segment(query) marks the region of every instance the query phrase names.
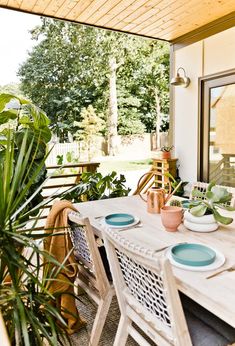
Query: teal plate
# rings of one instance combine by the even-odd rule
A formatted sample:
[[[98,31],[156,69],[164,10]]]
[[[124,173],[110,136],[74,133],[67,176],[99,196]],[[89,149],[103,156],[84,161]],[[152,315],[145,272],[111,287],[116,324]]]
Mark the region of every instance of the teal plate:
[[[122,213],[119,213],[115,214],[111,214],[106,216],[105,218],[105,222],[110,225],[115,226],[124,226],[132,224],[135,220],[134,216],[133,216],[129,214]]]
[[[205,266],[210,264],[214,262],[216,257],[216,255],[215,251],[208,247],[200,244],[188,243],[184,244],[180,244],[172,247],[171,252],[172,258],[177,262],[185,265],[194,266]]]

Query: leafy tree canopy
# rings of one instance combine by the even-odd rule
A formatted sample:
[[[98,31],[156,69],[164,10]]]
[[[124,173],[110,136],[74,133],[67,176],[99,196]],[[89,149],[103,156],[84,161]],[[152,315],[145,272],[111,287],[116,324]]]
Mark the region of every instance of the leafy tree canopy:
[[[168,87],[169,83],[169,48],[168,44],[160,41],[141,38],[135,36],[118,33],[50,19],[42,19],[42,25],[32,30],[32,38],[38,40],[38,44],[34,47],[28,58],[21,66],[18,72],[21,80],[22,90],[31,100],[45,110],[52,121],[53,125],[61,139],[66,139],[67,133],[75,131],[72,127],[73,122],[81,120],[81,109],[91,105],[96,109],[98,114],[107,114],[108,107],[109,73],[109,58],[114,56],[119,66],[117,73],[117,80],[119,119],[119,131],[133,133],[131,123],[134,118],[137,124],[138,131],[152,131],[156,125],[156,92],[160,98],[161,108],[162,113],[168,113],[169,103]],[[122,129],[127,126],[127,131]]]

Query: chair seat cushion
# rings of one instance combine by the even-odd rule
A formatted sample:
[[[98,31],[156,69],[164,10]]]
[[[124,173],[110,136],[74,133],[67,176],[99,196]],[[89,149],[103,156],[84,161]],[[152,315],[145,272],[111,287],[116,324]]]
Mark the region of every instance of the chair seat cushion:
[[[224,346],[235,341],[235,329],[201,306],[189,298],[181,294],[181,299],[187,322],[190,334],[192,339],[193,345],[198,346]]]

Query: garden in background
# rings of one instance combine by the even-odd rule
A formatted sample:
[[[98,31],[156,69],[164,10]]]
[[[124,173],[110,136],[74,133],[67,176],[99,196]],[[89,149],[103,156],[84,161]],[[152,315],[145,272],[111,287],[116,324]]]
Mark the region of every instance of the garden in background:
[[[80,151],[74,156],[83,161],[85,156],[88,161],[98,155],[115,156],[119,154],[119,141],[118,136],[126,137],[129,142],[148,133],[159,133],[168,131],[169,95],[169,43],[119,33],[51,19],[41,18],[41,25],[34,28],[31,32],[35,44],[24,63],[19,67],[18,74],[21,84],[15,85],[0,86],[0,91],[13,93],[28,98],[35,104],[45,111],[51,122],[50,126],[53,133],[52,143],[79,143]],[[98,154],[93,150],[100,146]],[[159,137],[157,140],[155,147],[159,146]]]
[[[50,291],[51,282],[55,281],[63,266],[39,246],[47,236],[44,229],[47,212],[56,199],[67,199],[73,202],[126,196],[135,188],[140,176],[151,167],[151,149],[160,148],[160,134],[167,134],[169,126],[168,118],[169,106],[169,47],[166,43],[74,24],[42,18],[41,25],[32,30],[32,37],[37,43],[29,54],[27,59],[18,70],[20,84],[0,86],[0,138],[1,194],[1,268],[0,293],[3,316],[11,342],[15,345],[40,345],[46,340],[51,345],[60,344],[62,329],[67,327],[67,321],[50,302],[55,298]],[[80,166],[84,160],[86,169],[91,166],[98,159],[97,171],[74,172],[74,165]],[[51,172],[49,166],[57,165],[59,168]],[[54,272],[50,267],[53,262],[56,266]],[[42,256],[45,262],[40,263]],[[42,272],[42,280],[38,280]]]

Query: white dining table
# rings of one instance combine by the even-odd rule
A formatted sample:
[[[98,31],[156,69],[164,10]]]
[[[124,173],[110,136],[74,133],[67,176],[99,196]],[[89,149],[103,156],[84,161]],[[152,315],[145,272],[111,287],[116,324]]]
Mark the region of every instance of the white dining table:
[[[183,242],[198,243],[213,247],[224,254],[226,260],[222,267],[209,271],[195,271],[187,270],[172,266],[178,289],[186,295],[223,320],[235,328],[235,271],[231,272],[226,271],[215,277],[207,279],[208,276],[221,269],[229,267],[235,263],[235,212],[229,212],[234,219],[233,223],[227,226],[220,225],[217,231],[206,233],[193,232],[185,228],[183,224],[180,225],[177,232],[166,232],[161,222],[161,218],[159,214],[152,214],[148,213],[146,203],[138,196],[123,197],[78,203],[74,205],[83,216],[89,217],[91,224],[96,235],[102,238],[102,231],[103,225],[100,217],[115,213],[126,213],[134,215],[141,220],[142,227],[122,230],[122,235],[130,241],[133,241],[150,249],[157,250],[165,246],[172,245]],[[158,256],[165,256],[165,251],[160,251]],[[225,216],[228,212],[224,211]]]

